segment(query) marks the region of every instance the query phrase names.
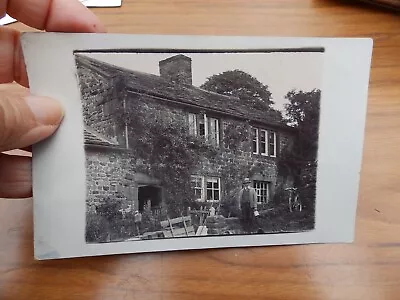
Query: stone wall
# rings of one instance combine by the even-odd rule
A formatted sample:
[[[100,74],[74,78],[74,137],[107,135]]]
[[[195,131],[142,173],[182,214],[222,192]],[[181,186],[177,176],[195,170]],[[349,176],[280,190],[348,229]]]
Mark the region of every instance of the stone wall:
[[[130,158],[128,153],[119,150],[95,147],[96,146],[86,146],[86,168],[87,190],[87,205],[89,209],[91,209],[100,204],[111,201],[122,201],[123,205],[133,204],[132,194],[134,186],[130,180],[131,173],[130,162]]]
[[[239,190],[242,186],[242,182],[245,177],[249,177],[255,180],[259,180],[266,181],[271,183],[271,191],[270,198],[272,198],[277,184],[279,180],[277,172],[277,158],[258,155],[253,155],[252,150],[251,125],[241,120],[232,118],[219,116],[220,124],[220,145],[214,157],[210,158],[203,157],[191,174],[198,175],[214,177],[219,177],[221,180],[221,188],[223,200],[234,200]],[[141,101],[148,109],[168,114],[176,120],[186,123],[189,132],[188,110],[178,105],[166,104],[162,100],[158,100],[146,96],[128,95],[127,102],[127,109],[133,109],[137,105],[137,101]],[[290,134],[283,132],[277,132],[277,155],[279,158],[279,153],[290,141]]]
[[[77,63],[78,77],[81,94],[83,118],[84,118],[84,124],[92,128],[106,137],[117,140],[120,145],[125,145],[125,128],[120,121],[120,115],[123,111],[123,91],[118,91],[118,87],[122,79],[105,76],[93,71],[80,63],[78,58]]]
[[[220,121],[220,146],[214,158],[202,158],[192,173],[200,175],[220,177],[223,201],[233,200],[241,186],[244,177],[250,177],[271,182],[274,188],[279,180],[277,174],[277,158],[267,157],[252,154],[251,124],[241,120],[219,115]],[[125,96],[124,90],[118,87],[121,82],[119,78],[107,77],[96,73],[78,63],[78,73],[82,96],[84,123],[107,137],[116,138],[123,146],[125,139],[125,129],[121,124],[121,115],[118,115],[126,102],[127,111],[135,109],[136,101],[142,101],[148,109],[170,114],[173,119],[185,122],[189,131],[188,110],[179,105],[173,105],[147,96],[129,95]],[[128,151],[110,150],[104,151],[99,148],[87,147],[86,152],[87,161],[88,195],[88,205],[97,204],[110,198],[124,200],[125,203],[133,202],[137,196],[137,187],[135,192],[134,171],[143,168],[138,165],[145,162]],[[290,135],[282,132],[277,132],[278,152],[291,142]],[[129,97],[135,97],[134,101]]]

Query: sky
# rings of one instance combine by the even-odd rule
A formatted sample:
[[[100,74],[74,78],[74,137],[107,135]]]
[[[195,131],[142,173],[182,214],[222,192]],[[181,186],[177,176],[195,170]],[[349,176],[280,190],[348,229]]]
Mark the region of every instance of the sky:
[[[315,88],[321,89],[322,82],[323,62],[323,53],[287,53],[282,52],[278,53],[187,53],[183,54],[192,58],[192,75],[193,85],[199,86],[204,83],[210,76],[230,70],[238,69],[248,73],[267,86],[272,94],[272,99],[275,103],[275,109],[283,110],[284,104],[288,102],[283,98],[290,90],[294,89],[306,91],[310,91]],[[177,54],[172,53],[91,53],[86,55],[99,60],[129,69],[159,75],[159,61]]]

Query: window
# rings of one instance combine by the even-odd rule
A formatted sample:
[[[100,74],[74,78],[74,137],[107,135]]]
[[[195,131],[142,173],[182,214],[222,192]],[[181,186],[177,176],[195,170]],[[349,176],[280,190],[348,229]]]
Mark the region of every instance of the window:
[[[200,176],[192,176],[191,179],[192,186],[194,190],[195,198],[197,200],[202,200],[203,198],[203,178]]]
[[[254,181],[254,187],[256,191],[257,195],[257,202],[260,204],[264,203],[268,203],[269,199],[269,187],[270,183],[265,181]]]
[[[216,202],[220,200],[220,189],[219,178],[207,178],[207,184],[206,188],[207,192],[207,201],[214,202]]]
[[[204,137],[206,136],[206,132],[205,119],[203,118],[199,118],[199,136]]]
[[[194,189],[194,193],[197,201],[218,202],[220,199],[221,192],[220,183],[220,178],[216,177],[206,177],[193,175],[191,176],[192,188]]]
[[[252,142],[253,154],[259,154],[263,156],[267,156],[276,157],[277,138],[275,132],[264,130],[266,129],[261,129],[253,127],[252,130]]]
[[[268,136],[268,132],[265,130],[260,130],[260,154],[266,156],[268,155],[267,140]]]
[[[189,134],[195,136],[197,135],[197,119],[195,114],[190,113],[189,116]]]
[[[218,119],[212,118],[208,118],[208,140],[211,144],[215,145],[219,145],[219,123]]]
[[[276,157],[276,133],[274,132],[269,132],[269,136],[268,134],[269,139],[268,141],[269,149],[268,149],[270,156],[275,157]]]
[[[192,135],[199,136],[204,138],[210,143],[214,145],[218,146],[220,142],[220,135],[219,120],[215,118],[209,117],[206,114],[198,115],[189,112],[189,133]]]
[[[258,154],[259,152],[259,141],[258,130],[257,128],[253,128],[253,152],[254,154]]]

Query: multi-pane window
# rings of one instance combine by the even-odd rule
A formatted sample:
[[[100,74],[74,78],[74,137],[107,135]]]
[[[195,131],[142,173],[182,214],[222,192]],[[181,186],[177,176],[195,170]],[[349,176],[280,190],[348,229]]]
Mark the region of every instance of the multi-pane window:
[[[200,176],[191,176],[191,180],[192,186],[194,190],[195,199],[197,200],[201,200],[204,198],[203,193],[203,178]]]
[[[205,118],[201,118],[200,116],[198,123],[199,123],[199,136],[204,137],[206,136],[206,127]]]
[[[207,194],[207,201],[215,202],[220,200],[220,187],[219,178],[207,178],[206,180],[207,184],[206,188]]]
[[[259,142],[258,129],[256,128],[251,129],[253,130],[253,152],[254,154],[258,154],[259,152]]]
[[[197,134],[197,118],[195,114],[190,113],[189,116],[189,131],[190,135],[192,135],[196,136]]]
[[[260,154],[263,155],[267,156],[268,155],[267,140],[268,136],[268,132],[265,130],[260,129]]]
[[[207,118],[208,130],[208,140],[211,144],[215,145],[219,145],[219,120],[214,118],[210,118]]]
[[[270,183],[265,181],[254,181],[254,183],[253,184],[256,191],[257,197],[257,202],[261,204],[264,203],[268,203],[269,199],[269,187]]]
[[[194,189],[194,193],[196,200],[201,201],[213,202],[217,202],[220,200],[221,190],[220,179],[217,177],[192,176],[191,176],[192,188]]]
[[[276,157],[276,153],[277,141],[276,133],[272,131],[268,131],[264,129],[261,129],[253,127],[252,130],[252,142],[253,154],[259,154],[265,156],[267,156]]]
[[[219,120],[215,118],[210,117],[205,114],[198,114],[189,113],[189,132],[191,135],[198,136],[204,138],[211,144],[218,146],[220,139],[220,135]]]
[[[268,148],[269,154],[270,156],[275,157],[276,155],[276,133],[274,132],[269,132],[268,139],[269,150]]]

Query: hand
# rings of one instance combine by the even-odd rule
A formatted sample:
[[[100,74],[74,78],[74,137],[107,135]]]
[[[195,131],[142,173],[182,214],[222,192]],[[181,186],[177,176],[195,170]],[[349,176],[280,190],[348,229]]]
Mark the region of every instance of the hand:
[[[32,193],[31,172],[31,158],[26,156],[13,156],[1,153],[13,149],[25,149],[30,150],[30,146],[52,135],[58,127],[63,117],[63,112],[59,103],[51,99],[33,95],[29,95],[27,91],[22,95],[14,95],[2,92],[0,87],[0,196],[4,198],[21,198],[30,197]],[[7,13],[12,17],[29,26],[42,30],[60,32],[105,32],[104,28],[94,14],[77,0],[0,0],[0,18]],[[29,86],[20,44],[20,33],[14,29],[0,27],[0,84],[15,81],[28,89]]]

